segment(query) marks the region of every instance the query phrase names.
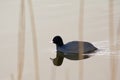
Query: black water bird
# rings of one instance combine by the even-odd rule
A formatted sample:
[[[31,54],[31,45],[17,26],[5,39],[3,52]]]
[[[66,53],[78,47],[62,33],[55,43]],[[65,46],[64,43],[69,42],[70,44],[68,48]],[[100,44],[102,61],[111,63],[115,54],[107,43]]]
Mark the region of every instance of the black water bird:
[[[57,52],[56,56],[57,57],[53,59],[51,58],[50,58],[53,62],[54,65],[59,66],[63,63],[64,58],[66,58],[72,60],[79,60],[89,58],[90,57],[89,53],[90,54],[97,50],[97,48],[92,44],[88,42],[80,41],[72,41],[65,44],[63,42],[62,38],[59,36],[55,36],[53,39],[53,43],[56,44],[56,50],[57,48],[56,54]],[[83,56],[82,58],[79,57],[79,53],[82,52]],[[80,47],[81,43],[83,47],[81,48],[84,50],[80,51],[81,50]]]

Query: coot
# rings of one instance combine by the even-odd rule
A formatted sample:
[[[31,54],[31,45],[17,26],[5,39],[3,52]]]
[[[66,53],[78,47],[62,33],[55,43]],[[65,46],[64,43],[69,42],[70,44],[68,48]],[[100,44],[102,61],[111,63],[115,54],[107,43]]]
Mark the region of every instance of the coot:
[[[57,45],[56,46],[57,52],[56,50],[57,55],[56,53],[56,58],[54,59],[51,58],[51,60],[52,60],[54,65],[59,66],[63,63],[63,61],[64,57],[71,60],[79,60],[89,58],[90,57],[89,53],[90,54],[96,50],[98,49],[92,44],[88,42],[80,41],[72,41],[65,44],[63,42],[62,38],[59,36],[55,36],[53,39],[53,43]],[[79,53],[82,52],[83,56],[83,58],[79,58]],[[83,46],[82,48],[84,49],[82,51],[80,51],[80,44],[84,45]]]

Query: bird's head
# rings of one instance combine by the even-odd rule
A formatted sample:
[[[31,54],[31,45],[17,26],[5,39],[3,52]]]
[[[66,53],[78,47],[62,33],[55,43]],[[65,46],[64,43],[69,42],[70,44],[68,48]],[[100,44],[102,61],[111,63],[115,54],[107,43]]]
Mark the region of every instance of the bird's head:
[[[57,46],[61,46],[64,45],[63,42],[62,38],[59,36],[55,36],[53,39],[53,44],[54,42]]]

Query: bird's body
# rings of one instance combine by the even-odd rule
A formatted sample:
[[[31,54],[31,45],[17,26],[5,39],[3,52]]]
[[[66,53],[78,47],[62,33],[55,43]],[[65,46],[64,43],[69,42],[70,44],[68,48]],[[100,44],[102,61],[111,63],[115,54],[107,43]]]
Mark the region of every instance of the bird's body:
[[[95,47],[95,46],[88,42],[80,41],[72,41],[65,44],[63,42],[61,37],[59,36],[55,36],[53,39],[53,43],[57,44],[56,45],[57,53],[57,55],[55,59],[53,59],[53,63],[58,66],[60,66],[62,64],[64,57],[71,60],[81,60],[79,53],[81,52],[83,56],[82,60],[83,59],[85,59],[90,57],[90,55],[88,54],[90,54],[96,50],[98,49]],[[82,44],[82,48],[81,46]]]
[[[94,47],[91,43],[87,42],[79,41],[73,41],[71,42],[66,43],[68,44],[64,44],[64,45],[59,47],[58,45],[57,50],[58,51],[63,52],[65,55],[70,54],[76,54],[80,53],[80,45],[84,45],[83,46],[83,52],[84,54],[88,54],[88,53],[92,52],[98,48]],[[83,44],[81,44],[81,43],[82,43]]]

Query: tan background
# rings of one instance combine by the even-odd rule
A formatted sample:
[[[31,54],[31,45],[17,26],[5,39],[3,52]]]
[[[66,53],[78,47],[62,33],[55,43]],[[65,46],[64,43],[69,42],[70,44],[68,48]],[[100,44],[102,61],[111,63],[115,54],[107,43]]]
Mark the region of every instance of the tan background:
[[[55,35],[61,35],[63,38],[65,43],[72,40],[79,40],[79,32],[78,28],[79,18],[79,0],[33,0],[34,11],[35,15],[37,34],[38,42],[39,56],[40,76],[40,80],[51,80],[52,75],[56,76],[56,80],[66,80],[66,78],[69,80],[79,80],[79,61],[72,61],[65,59],[63,65],[59,67],[54,67],[52,63],[49,58],[55,56],[55,45],[54,45],[50,43],[52,39]],[[20,8],[20,0],[0,0],[0,80],[10,80],[11,75],[13,74],[16,80],[17,72],[17,61],[18,33],[19,22]],[[85,4],[84,35],[84,39],[85,41],[96,42],[108,40],[109,36],[108,35],[108,28],[109,30],[108,19],[109,15],[108,10],[108,0],[85,0]],[[95,56],[91,58],[84,61],[84,80],[110,80],[110,57],[108,56]],[[26,48],[25,55],[25,65],[24,69],[23,80],[34,80],[34,71],[33,58],[33,54],[32,39],[31,34],[30,17],[29,13],[28,4],[26,0],[26,44],[25,50]],[[120,14],[120,0],[114,0],[114,24],[116,29],[116,31],[119,24]],[[120,74],[120,69],[118,69],[118,74]],[[117,80],[120,80],[120,78],[118,75]],[[120,62],[120,57],[119,60]]]

